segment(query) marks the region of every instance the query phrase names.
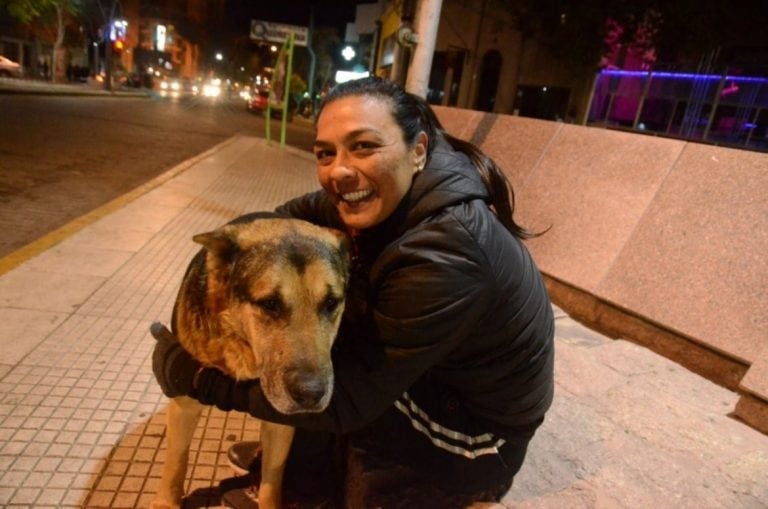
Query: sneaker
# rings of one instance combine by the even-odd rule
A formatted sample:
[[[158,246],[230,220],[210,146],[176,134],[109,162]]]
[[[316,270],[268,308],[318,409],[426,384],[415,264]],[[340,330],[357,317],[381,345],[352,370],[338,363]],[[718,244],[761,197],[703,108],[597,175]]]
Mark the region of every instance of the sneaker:
[[[256,441],[243,441],[233,444],[228,450],[227,455],[230,466],[238,475],[256,474],[260,474],[262,450],[260,442]]]

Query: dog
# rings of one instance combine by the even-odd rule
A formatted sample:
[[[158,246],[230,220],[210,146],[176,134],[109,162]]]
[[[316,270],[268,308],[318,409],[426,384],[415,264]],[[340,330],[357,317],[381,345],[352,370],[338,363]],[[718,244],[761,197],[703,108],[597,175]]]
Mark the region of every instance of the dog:
[[[238,380],[258,379],[266,398],[275,409],[285,414],[323,411],[329,403],[333,387],[331,350],[341,321],[349,272],[349,243],[342,232],[316,226],[304,221],[281,217],[271,213],[254,213],[239,218],[216,230],[194,236],[193,240],[203,246],[191,262],[183,278],[172,315],[172,331],[185,349],[205,366],[215,367]],[[179,508],[184,494],[184,485],[190,445],[203,405],[193,398],[182,396],[171,399],[167,422],[168,447],[160,486],[151,508]],[[294,432],[293,427],[262,421],[260,436],[263,450],[258,501],[261,509],[281,508],[281,488],[284,468]]]

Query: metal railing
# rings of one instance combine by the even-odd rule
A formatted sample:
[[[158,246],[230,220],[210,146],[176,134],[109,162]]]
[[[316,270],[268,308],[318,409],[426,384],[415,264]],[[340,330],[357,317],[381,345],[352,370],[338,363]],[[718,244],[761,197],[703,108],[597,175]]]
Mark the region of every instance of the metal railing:
[[[678,72],[603,70],[595,78],[586,124],[628,130],[689,140],[768,152],[768,78],[731,75],[701,74]]]

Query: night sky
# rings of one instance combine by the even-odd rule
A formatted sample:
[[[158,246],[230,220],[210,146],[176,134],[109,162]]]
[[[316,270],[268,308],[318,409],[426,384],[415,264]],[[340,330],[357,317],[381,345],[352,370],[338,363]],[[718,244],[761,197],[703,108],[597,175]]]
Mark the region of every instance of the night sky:
[[[228,0],[227,4],[228,16],[235,30],[248,33],[250,28],[250,19],[256,19],[305,26],[309,26],[310,11],[314,10],[314,27],[328,26],[338,28],[340,37],[344,35],[345,24],[354,21],[356,3],[367,3],[363,0],[318,0]]]

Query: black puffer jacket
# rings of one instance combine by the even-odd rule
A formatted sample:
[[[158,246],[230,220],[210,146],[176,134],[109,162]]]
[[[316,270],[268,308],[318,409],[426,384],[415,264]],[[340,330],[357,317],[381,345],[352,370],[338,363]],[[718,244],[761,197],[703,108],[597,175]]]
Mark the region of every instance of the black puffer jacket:
[[[550,302],[541,277],[525,246],[504,228],[486,203],[488,194],[478,174],[466,156],[453,150],[444,140],[438,143],[425,169],[415,177],[412,188],[393,215],[383,223],[356,236],[352,282],[339,339],[334,352],[335,390],[328,410],[316,415],[282,416],[272,410],[256,385],[230,388],[231,407],[249,412],[254,416],[298,426],[344,432],[364,427],[393,405],[409,406],[427,414],[440,413],[434,405],[461,405],[472,418],[473,423],[444,423],[450,429],[472,427],[471,431],[490,432],[502,437],[530,436],[543,419],[553,397],[554,322]],[[322,225],[343,228],[335,208],[322,190],[286,203],[278,211]]]

